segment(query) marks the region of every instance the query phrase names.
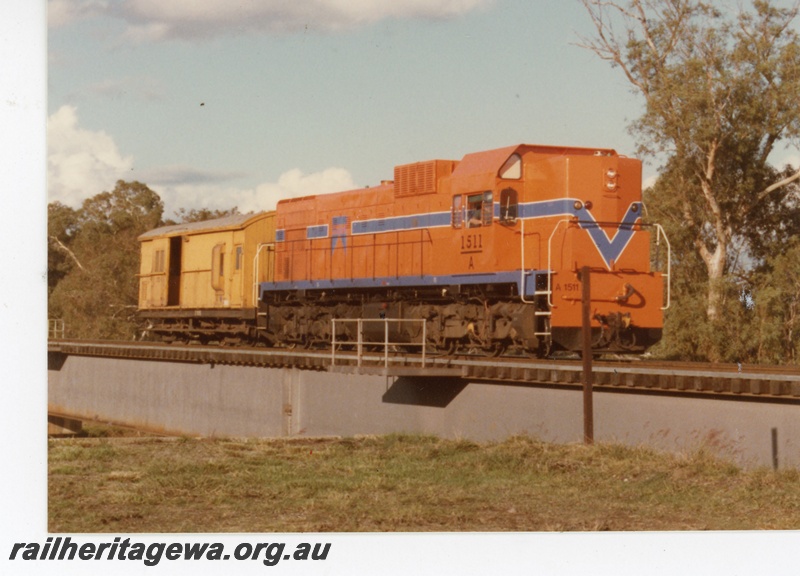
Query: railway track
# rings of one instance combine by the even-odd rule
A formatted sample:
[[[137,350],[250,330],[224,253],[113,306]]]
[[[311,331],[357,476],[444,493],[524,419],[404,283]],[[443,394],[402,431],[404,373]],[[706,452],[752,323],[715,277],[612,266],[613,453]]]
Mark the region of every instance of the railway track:
[[[363,374],[381,374],[394,377],[440,377],[511,382],[523,385],[580,386],[583,366],[579,360],[559,359],[489,358],[464,356],[454,357],[429,357],[424,360],[418,355],[369,351],[360,355],[353,351],[337,351],[334,358],[329,350],[300,350],[183,345],[142,342],[122,342],[67,340],[50,340],[47,351],[54,354],[94,356],[133,359],[288,368]],[[716,397],[800,404],[800,367],[695,363],[634,360],[630,361],[594,361],[593,366],[594,387],[602,390]]]

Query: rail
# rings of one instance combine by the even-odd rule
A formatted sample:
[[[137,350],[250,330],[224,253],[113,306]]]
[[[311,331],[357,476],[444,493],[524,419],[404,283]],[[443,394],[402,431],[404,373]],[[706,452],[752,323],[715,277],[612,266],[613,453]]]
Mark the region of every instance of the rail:
[[[332,319],[331,344],[331,366],[335,366],[337,359],[337,349],[339,345],[355,343],[350,340],[336,340],[337,330],[337,324],[356,323],[356,360],[358,368],[362,366],[364,358],[364,324],[384,323],[384,338],[383,342],[370,341],[365,343],[372,346],[383,346],[383,364],[386,369],[389,365],[389,350],[391,346],[421,347],[421,356],[420,360],[422,369],[426,367],[426,346],[427,338],[426,321],[422,319],[392,319],[388,318],[378,319]],[[421,343],[405,342],[393,342],[389,340],[389,323],[410,323],[421,323]]]

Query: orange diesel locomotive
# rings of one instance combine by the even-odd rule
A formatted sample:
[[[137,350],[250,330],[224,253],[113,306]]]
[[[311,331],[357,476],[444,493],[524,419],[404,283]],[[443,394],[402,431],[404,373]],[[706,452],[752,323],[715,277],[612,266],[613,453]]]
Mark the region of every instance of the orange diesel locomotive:
[[[419,322],[390,323],[393,342],[419,342],[423,320],[428,345],[446,353],[513,353],[545,355],[555,351],[581,350],[581,287],[578,271],[588,265],[592,271],[593,348],[597,352],[642,352],[661,338],[664,311],[669,300],[668,275],[651,269],[651,236],[660,241],[661,231],[643,223],[641,192],[641,162],[604,149],[519,145],[466,155],[461,161],[436,160],[395,167],[394,179],[366,189],[279,201],[275,215],[273,278],[260,284],[257,334],[261,339],[275,345],[331,344],[332,319],[405,319]],[[366,336],[383,342],[385,326],[368,323]],[[336,328],[336,338],[355,339],[352,327]]]

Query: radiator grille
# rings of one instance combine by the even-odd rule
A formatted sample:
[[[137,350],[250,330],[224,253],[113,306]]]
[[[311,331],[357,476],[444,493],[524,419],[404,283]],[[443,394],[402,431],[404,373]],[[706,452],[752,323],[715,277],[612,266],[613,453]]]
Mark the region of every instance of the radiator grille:
[[[453,169],[454,162],[448,161],[434,160],[395,167],[394,178],[395,195],[399,197],[437,193],[437,179],[450,175]]]

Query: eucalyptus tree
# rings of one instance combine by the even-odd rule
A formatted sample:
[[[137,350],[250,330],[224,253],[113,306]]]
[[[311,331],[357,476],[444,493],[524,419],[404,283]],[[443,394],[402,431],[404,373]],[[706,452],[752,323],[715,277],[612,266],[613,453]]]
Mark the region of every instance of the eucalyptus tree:
[[[673,228],[686,246],[696,254],[705,273],[705,315],[713,323],[721,318],[724,293],[723,279],[732,267],[737,249],[744,247],[755,260],[766,257],[769,250],[782,243],[798,229],[797,188],[791,184],[800,180],[800,169],[787,167],[782,170],[772,166],[769,159],[784,145],[797,146],[800,129],[800,42],[795,31],[799,5],[785,9],[765,0],[754,0],[751,10],[732,15],[712,3],[692,0],[582,0],[595,28],[592,37],[581,37],[581,44],[622,72],[634,91],[644,97],[644,112],[630,127],[639,140],[640,153],[664,160],[661,186],[656,200],[661,210],[673,218]]]
[[[163,214],[163,203],[158,195],[143,183],[118,181],[112,191],[105,191],[85,200],[77,211],[54,202],[49,207],[49,235],[53,253],[62,257],[49,259],[50,273],[57,282],[51,288],[48,304],[50,318],[64,318],[67,332],[71,337],[92,338],[129,338],[133,336],[135,323],[133,317],[137,305],[138,287],[139,245],[137,238],[140,234],[159,225]]]

